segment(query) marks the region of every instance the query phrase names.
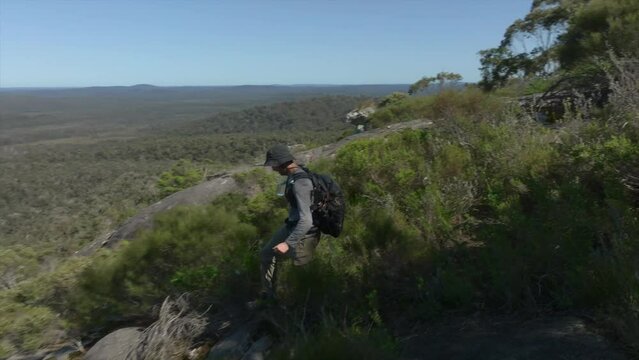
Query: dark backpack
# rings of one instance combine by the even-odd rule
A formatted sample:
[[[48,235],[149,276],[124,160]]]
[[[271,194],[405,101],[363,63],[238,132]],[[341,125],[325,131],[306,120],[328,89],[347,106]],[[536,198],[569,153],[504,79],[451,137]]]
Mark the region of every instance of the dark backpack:
[[[315,173],[304,167],[302,167],[306,174],[301,173],[297,178],[309,178],[313,184],[313,194],[312,192],[313,203],[311,207],[313,218],[313,223],[321,232],[335,237],[339,236],[342,230],[345,211],[345,204],[344,197],[338,184],[328,175]]]

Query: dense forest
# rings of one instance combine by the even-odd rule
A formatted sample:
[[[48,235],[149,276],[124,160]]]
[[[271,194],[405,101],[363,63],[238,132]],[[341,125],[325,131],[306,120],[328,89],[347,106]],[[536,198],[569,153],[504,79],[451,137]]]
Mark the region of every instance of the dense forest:
[[[260,161],[265,149],[271,144],[279,141],[313,146],[332,141],[352,130],[344,121],[344,115],[361,102],[363,98],[333,96],[261,106],[235,112],[225,112],[208,119],[188,122],[154,131],[153,135],[138,136],[130,139],[108,139],[86,143],[72,141],[5,146],[0,158],[3,171],[0,181],[3,190],[0,194],[0,241],[3,256],[0,273],[4,287],[9,287],[43,269],[49,269],[62,257],[72,254],[85,244],[113,229],[138,210],[166,196],[168,186],[175,191],[204,180],[206,176],[230,166],[240,164],[254,165]],[[160,182],[161,176],[174,178],[187,171],[195,172],[197,179],[179,186],[165,182]]]
[[[429,324],[453,316],[480,314],[529,316],[580,313],[630,357],[639,356],[639,91],[639,3],[631,0],[533,0],[529,14],[506,29],[502,43],[481,53],[483,81],[462,87],[438,89],[435,94],[390,94],[379,102],[369,122],[376,127],[419,118],[433,119],[433,128],[399,132],[386,137],[353,141],[340,150],[334,159],[310,164],[311,168],[332,174],[345,191],[348,209],[343,235],[321,242],[316,259],[304,269],[285,266],[279,291],[288,314],[280,323],[283,330],[269,356],[282,359],[347,358],[385,359],[406,357],[404,340]],[[225,304],[242,302],[256,294],[259,282],[257,252],[285,215],[282,200],[275,195],[276,175],[259,168],[236,176],[237,181],[263,190],[250,195],[229,194],[208,205],[176,208],[156,216],[154,228],[114,249],[105,249],[90,257],[73,257],[50,264],[47,272],[41,272],[43,253],[67,253],[161,196],[156,180],[165,185],[173,177],[197,178],[206,166],[212,169],[256,160],[273,141],[315,145],[335,140],[350,129],[343,123],[343,112],[361,103],[361,98],[324,97],[300,102],[288,102],[209,117],[187,125],[171,127],[168,134],[82,146],[65,144],[14,148],[1,164],[15,175],[3,178],[2,225],[6,240],[0,259],[5,288],[0,295],[4,315],[0,321],[0,356],[30,351],[52,344],[61,330],[70,336],[102,335],[126,322],[150,325],[162,300],[188,293],[192,308],[214,314],[223,310]],[[541,42],[532,51],[518,51],[512,40],[520,38]],[[165,338],[171,349],[187,349],[194,338]],[[47,246],[32,247],[28,241],[47,244],[49,233],[58,237]],[[560,95],[560,109],[543,104]],[[539,95],[533,103],[520,100],[531,94]]]
[[[302,100],[326,96],[379,97],[391,92],[403,90],[407,85],[392,85],[290,86],[229,86],[207,87],[159,87],[148,85],[59,89],[0,89],[0,145],[7,145],[40,142],[48,143],[55,142],[94,142],[112,138],[126,139],[159,132],[168,127],[206,118],[216,113],[231,112],[258,106],[287,101]]]

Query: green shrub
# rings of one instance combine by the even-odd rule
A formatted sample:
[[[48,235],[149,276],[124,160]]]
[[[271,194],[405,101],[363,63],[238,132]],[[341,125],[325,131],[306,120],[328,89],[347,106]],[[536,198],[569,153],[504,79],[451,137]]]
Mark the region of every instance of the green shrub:
[[[459,118],[471,118],[477,120],[498,120],[506,106],[503,100],[493,95],[485,93],[478,89],[470,87],[463,90],[444,90],[432,95],[411,97],[391,103],[381,108],[371,116],[371,124],[375,127],[380,127],[392,123],[423,118],[435,120],[443,119],[447,120]]]
[[[338,153],[333,171],[345,190],[355,216],[349,217],[344,239],[337,245],[352,256],[351,268],[371,286],[360,286],[356,292],[363,297],[372,289],[378,292],[382,308],[387,305],[387,295],[397,289],[389,285],[400,279],[386,280],[378,274],[411,274],[417,285],[413,293],[404,290],[405,302],[413,295],[421,300],[416,314],[436,314],[442,309],[498,308],[523,309],[601,308],[636,296],[638,281],[634,276],[639,248],[631,241],[639,229],[632,203],[633,197],[623,185],[625,165],[637,158],[639,146],[627,137],[609,136],[595,125],[569,129],[562,135],[536,125],[519,122],[477,122],[482,116],[480,108],[478,118],[453,117],[428,131],[409,131],[381,139],[357,141],[346,146]],[[429,111],[444,112],[449,98],[426,98],[408,99],[414,103],[401,109],[407,113],[416,109],[416,104],[429,102]],[[392,301],[403,303],[396,295]],[[366,215],[357,213],[366,208]]]
[[[2,339],[1,341],[0,339],[0,357],[4,358],[8,358],[17,352],[16,348],[13,345],[9,340]]]
[[[157,182],[157,186],[160,191],[160,196],[165,197],[179,191],[190,187],[196,185],[203,180],[204,171],[189,161],[184,159],[178,161],[171,169],[170,171],[163,172],[160,176]]]
[[[5,299],[0,299],[0,307],[2,310],[2,315],[0,318],[0,340],[3,344],[4,352],[19,350],[20,351],[34,351],[44,346],[49,345],[58,340],[56,335],[62,330],[63,322],[49,308],[41,306],[32,306],[21,304]],[[11,355],[14,353],[9,353],[6,355]]]
[[[149,309],[168,295],[178,295],[182,292],[193,291],[212,302],[217,302],[226,297],[240,295],[247,292],[258,272],[256,260],[257,232],[255,227],[240,221],[237,213],[221,205],[213,205],[204,207],[176,208],[156,216],[153,230],[143,233],[134,241],[124,244],[115,252],[105,252],[97,256],[93,264],[84,271],[80,278],[80,290],[75,299],[76,319],[79,323],[104,322],[113,317],[132,317],[148,315]]]
[[[56,315],[48,308],[41,306],[31,306],[14,303],[10,303],[2,301],[0,305],[3,311],[3,315],[0,321],[0,339],[11,348],[18,349],[25,351],[34,351],[43,346],[49,345],[56,340],[49,332],[54,331],[60,328],[60,321]]]
[[[379,103],[379,108],[395,104],[398,104],[409,97],[408,93],[399,92],[395,92],[383,98]]]
[[[256,227],[260,238],[270,237],[275,230],[282,225],[287,216],[286,205],[286,200],[282,197],[277,195],[276,191],[278,184],[284,181],[284,178],[269,170],[259,169],[236,175],[236,180],[244,187],[250,189],[255,194],[243,201],[234,200],[236,204],[228,204],[233,209],[238,209],[240,218],[243,222],[251,224]]]
[[[0,288],[11,288],[23,280],[36,274],[40,270],[39,257],[35,249],[21,245],[15,245],[0,249]]]
[[[68,328],[67,319],[72,310],[69,300],[77,288],[77,276],[89,264],[89,259],[85,258],[74,257],[63,262],[50,272],[44,272],[20,283],[15,287],[0,292],[0,347],[10,351],[9,355],[18,352],[29,352],[60,342],[60,333]]]

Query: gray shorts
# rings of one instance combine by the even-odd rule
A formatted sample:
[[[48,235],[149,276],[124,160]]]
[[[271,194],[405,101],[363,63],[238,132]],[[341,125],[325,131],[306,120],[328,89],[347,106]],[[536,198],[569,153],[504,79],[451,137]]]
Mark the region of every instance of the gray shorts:
[[[287,253],[281,256],[292,258],[295,266],[304,265],[310,262],[313,258],[314,252],[319,242],[320,237],[320,233],[318,229],[314,227],[301,239],[299,241],[295,247],[291,247]],[[273,249],[276,245],[285,241],[292,231],[294,227],[292,226],[284,225],[273,235],[271,239],[263,248],[261,252],[261,257],[263,262],[270,262],[274,255],[279,256]]]

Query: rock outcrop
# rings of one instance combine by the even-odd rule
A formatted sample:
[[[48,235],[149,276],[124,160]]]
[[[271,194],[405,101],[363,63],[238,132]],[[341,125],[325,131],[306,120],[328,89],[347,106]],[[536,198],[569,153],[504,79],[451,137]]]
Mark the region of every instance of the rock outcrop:
[[[130,354],[134,351],[138,343],[141,338],[143,329],[136,327],[130,327],[117,330],[109,334],[97,342],[86,354],[84,358],[86,360],[126,360],[130,358]]]
[[[376,112],[376,106],[365,106],[367,107],[360,108],[353,110],[346,114],[345,120],[348,123],[358,126],[358,130],[360,126],[365,127],[369,126],[369,122],[370,116]]]
[[[221,195],[239,190],[238,185],[233,176],[233,174],[248,170],[250,167],[239,167],[226,172],[220,173],[209,177],[209,180],[192,187],[173,194],[150,206],[144,209],[134,216],[126,221],[121,227],[101,238],[94,241],[76,253],[78,255],[90,255],[98,249],[102,247],[112,248],[118,244],[121,240],[128,239],[132,239],[139,230],[152,228],[154,214],[166,211],[180,205],[200,205],[209,203],[213,200]]]

